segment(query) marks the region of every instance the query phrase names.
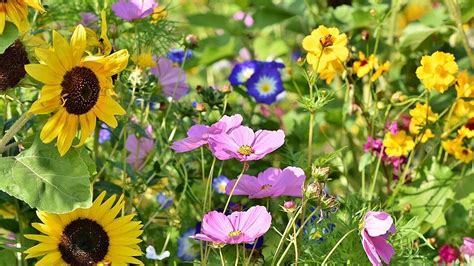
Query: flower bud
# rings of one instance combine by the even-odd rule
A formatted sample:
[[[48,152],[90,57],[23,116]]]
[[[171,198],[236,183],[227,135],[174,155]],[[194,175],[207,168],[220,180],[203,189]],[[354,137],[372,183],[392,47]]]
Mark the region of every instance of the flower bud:
[[[312,176],[317,180],[322,181],[326,180],[330,173],[330,168],[328,167],[317,167],[313,165],[312,168]]]
[[[231,93],[232,91],[232,86],[230,84],[226,84],[224,85],[220,88],[220,91],[223,93]]]
[[[363,30],[361,34],[361,36],[362,40],[367,41],[369,40],[370,36],[369,32],[367,30]]]
[[[284,202],[283,206],[283,210],[288,213],[293,213],[296,209],[297,206],[295,202],[293,201],[288,201]]]
[[[185,47],[189,48],[190,49],[194,49],[198,47],[198,44],[199,40],[197,36],[193,34],[190,34],[186,36],[184,42]]]
[[[205,111],[205,104],[203,103],[196,103],[194,104],[193,104],[196,111],[201,112]]]
[[[322,193],[323,188],[321,184],[317,182],[315,182],[308,185],[305,191],[305,196],[308,198],[319,198]]]

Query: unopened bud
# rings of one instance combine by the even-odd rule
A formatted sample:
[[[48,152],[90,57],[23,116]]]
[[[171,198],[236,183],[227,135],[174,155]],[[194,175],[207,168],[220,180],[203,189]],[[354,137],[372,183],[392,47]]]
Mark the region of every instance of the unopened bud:
[[[203,103],[195,103],[195,107],[194,105],[196,111],[201,112],[205,111],[205,104]]]
[[[429,238],[427,239],[429,244],[433,246],[436,245],[436,238],[432,237],[433,238]]]
[[[203,87],[201,85],[197,85],[196,87],[196,91],[199,93],[201,93],[203,91]]]
[[[304,63],[304,58],[300,57],[296,60],[296,63],[300,66],[302,66]]]
[[[226,84],[220,88],[220,91],[223,93],[228,93],[232,92],[232,86],[230,84]]]
[[[375,16],[377,13],[375,9],[370,9],[369,13],[371,16]]]
[[[328,167],[317,167],[313,165],[312,168],[312,176],[317,180],[322,181],[326,180],[330,173],[330,170],[332,170]]]
[[[186,36],[184,42],[185,46],[190,49],[194,49],[198,47],[198,44],[199,40],[197,36],[193,34],[190,34]]]
[[[385,108],[385,104],[383,102],[379,101],[376,105],[379,110],[381,110]]]
[[[284,201],[283,208],[284,210],[289,213],[293,213],[296,209],[296,205],[295,202],[291,201],[286,201],[285,203]]]
[[[319,198],[322,193],[323,188],[321,184],[317,182],[315,182],[308,185],[305,191],[305,194],[307,198]]]
[[[413,206],[409,203],[408,203],[403,207],[403,211],[406,212],[410,212],[412,207]]]
[[[361,36],[362,40],[367,41],[369,40],[370,35],[368,31],[367,30],[363,30],[361,34]]]

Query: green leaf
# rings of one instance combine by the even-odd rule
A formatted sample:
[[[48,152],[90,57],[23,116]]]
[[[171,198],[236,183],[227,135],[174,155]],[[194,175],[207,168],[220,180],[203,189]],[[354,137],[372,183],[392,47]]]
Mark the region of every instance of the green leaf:
[[[229,18],[225,16],[216,14],[209,12],[210,13],[195,14],[187,16],[187,18],[188,22],[194,26],[198,26],[214,28],[226,28],[226,26],[229,22]]]
[[[376,158],[375,156],[374,156],[370,153],[366,153],[361,157],[358,168],[361,173],[362,171],[366,166],[371,164]]]
[[[209,65],[224,58],[230,57],[234,55],[234,51],[236,46],[236,40],[232,37],[228,38],[212,38],[213,40],[215,39],[216,41],[215,43],[211,43],[207,44],[202,52],[198,54],[199,58],[199,65]],[[221,37],[223,36],[218,36]]]
[[[78,149],[72,148],[65,156],[61,157],[53,144],[48,145],[44,144],[37,138],[31,147],[15,157],[6,157],[0,158],[0,189],[12,196],[24,201],[30,206],[46,212],[59,213],[64,213],[69,212],[77,208],[86,208],[91,206],[92,202],[92,193],[89,181],[90,173],[92,169],[91,164],[91,160],[82,148]]]
[[[4,250],[0,250],[0,266],[6,266],[17,265],[17,261],[16,259],[15,252],[11,251],[12,250],[2,249]]]
[[[434,33],[438,31],[437,30],[433,28],[431,28],[419,23],[412,23],[414,24],[409,24],[404,30],[400,38],[400,48],[408,48],[412,50],[416,50],[422,43],[424,41]]]
[[[283,22],[284,21],[296,15],[284,9],[283,9],[276,6],[265,6],[257,11],[254,15],[255,24],[253,26],[257,28],[263,28],[274,24]]]
[[[5,27],[3,32],[0,36],[0,54],[3,54],[8,47],[18,38],[18,30],[13,23],[6,22]]]

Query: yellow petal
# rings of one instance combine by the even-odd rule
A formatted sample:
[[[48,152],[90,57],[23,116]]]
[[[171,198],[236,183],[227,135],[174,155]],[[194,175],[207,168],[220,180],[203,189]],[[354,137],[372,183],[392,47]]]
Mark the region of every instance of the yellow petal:
[[[86,46],[86,37],[87,37],[85,29],[82,25],[78,25],[75,29],[73,34],[71,38],[70,44],[73,52],[72,53],[72,61],[73,65],[79,65],[80,62],[85,50]]]
[[[56,111],[61,105],[61,101],[59,96],[56,97],[51,99],[47,101],[45,101],[41,98],[34,102],[28,112],[35,114],[47,114]]]
[[[41,140],[45,143],[49,143],[56,138],[61,130],[63,129],[67,113],[66,113],[65,109],[60,109],[59,111],[50,118],[48,120],[44,126],[40,134],[40,136]]]
[[[52,85],[60,85],[62,81],[62,76],[60,76],[52,70],[52,69],[45,65],[39,64],[29,64],[24,66],[27,73],[35,79],[45,84]]]
[[[72,144],[74,137],[76,136],[78,123],[78,115],[68,114],[66,118],[66,123],[62,130],[59,134],[58,137],[57,146],[58,144],[58,150],[61,156],[65,155],[70,148]]]
[[[71,48],[69,44],[58,32],[54,31],[53,32],[53,44],[54,50],[58,57],[58,58],[66,71],[68,71],[73,68],[72,59],[72,52]]]
[[[55,72],[59,76],[63,77],[66,72],[66,70],[61,63],[56,54],[55,52],[50,49],[41,48],[37,48],[36,50],[35,48],[35,53],[39,59],[49,66],[49,68]]]
[[[41,12],[46,12],[42,5],[41,6],[40,0],[25,0],[25,3],[35,9]]]
[[[112,128],[113,128],[117,127],[118,123],[114,116],[112,115],[108,115],[98,108],[98,105],[97,105],[93,107],[93,111],[98,118]]]
[[[6,21],[6,16],[5,12],[0,12],[0,34],[2,34],[4,30]]]
[[[52,252],[48,253],[40,260],[34,265],[39,266],[46,266],[55,265],[59,265],[62,260],[61,257],[61,253],[59,252]]]

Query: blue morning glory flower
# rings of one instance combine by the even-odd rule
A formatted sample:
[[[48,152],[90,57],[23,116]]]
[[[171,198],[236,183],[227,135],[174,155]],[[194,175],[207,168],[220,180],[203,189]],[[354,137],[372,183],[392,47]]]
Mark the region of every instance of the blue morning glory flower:
[[[185,51],[182,49],[175,48],[177,49],[172,49],[168,52],[167,57],[169,59],[173,62],[178,64],[182,64],[185,58],[188,59],[192,57],[193,55],[192,51],[190,50],[186,50],[186,54]]]
[[[263,236],[262,236],[257,239],[256,244],[255,241],[250,243],[246,243],[245,246],[245,248],[251,250],[255,248],[255,249],[258,249],[262,247],[264,242],[264,240]],[[255,244],[255,247],[254,246]]]
[[[258,64],[258,61],[257,61],[251,60],[253,61],[248,61],[235,65],[228,79],[232,86],[244,85],[247,81],[249,79],[250,79],[255,72],[257,68]]]
[[[213,179],[213,186],[216,192],[220,194],[225,194],[226,187],[229,180],[226,176],[220,175],[222,176],[216,177],[218,178]]]
[[[192,236],[198,233],[194,227],[188,230],[179,237],[177,241],[178,246],[177,251],[177,256],[183,261],[193,261],[193,260],[198,258],[200,254],[200,248],[199,241],[190,238],[190,236]]]
[[[157,201],[161,207],[162,209],[166,209],[170,207],[173,203],[173,199],[172,198],[167,196],[162,192],[159,192],[156,197]]]
[[[247,82],[247,93],[255,99],[259,103],[271,104],[276,101],[278,95],[284,91],[283,85],[280,73],[278,68],[274,67],[270,64],[269,64],[257,70],[253,75]]]
[[[99,132],[99,143],[102,144],[109,140],[110,140],[111,136],[111,132],[109,127],[105,124],[101,124],[101,128]]]

